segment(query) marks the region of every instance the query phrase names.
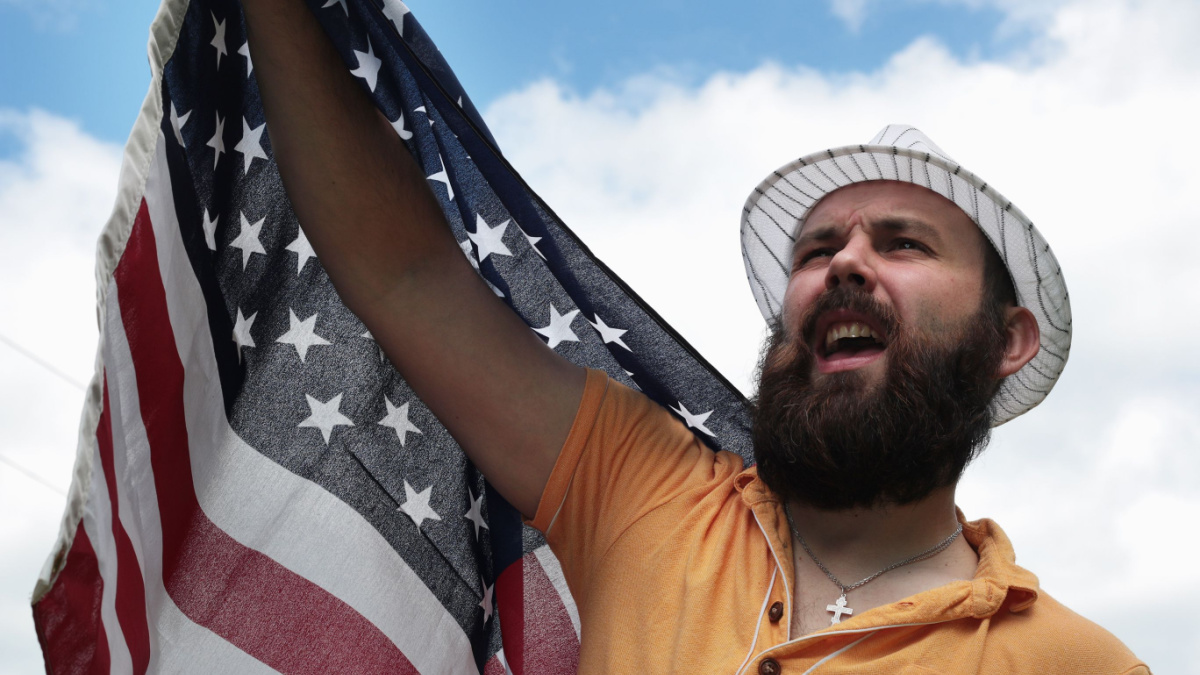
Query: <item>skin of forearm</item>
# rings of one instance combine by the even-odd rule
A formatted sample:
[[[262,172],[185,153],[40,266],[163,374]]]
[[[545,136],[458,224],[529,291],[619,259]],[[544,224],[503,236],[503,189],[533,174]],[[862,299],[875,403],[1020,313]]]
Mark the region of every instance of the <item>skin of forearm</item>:
[[[448,261],[465,264],[424,175],[384,116],[361,89],[311,13],[301,0],[245,0],[243,7],[272,149],[286,190],[302,228],[347,306],[365,318],[386,304],[393,312],[406,296],[404,286],[422,283],[427,272],[446,269]]]

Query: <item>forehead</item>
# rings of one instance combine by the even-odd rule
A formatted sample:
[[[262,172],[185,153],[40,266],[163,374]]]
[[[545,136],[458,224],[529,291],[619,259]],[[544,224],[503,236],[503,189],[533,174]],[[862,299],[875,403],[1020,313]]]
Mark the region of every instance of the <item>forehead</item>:
[[[949,240],[981,244],[985,241],[983,234],[965,212],[943,196],[921,186],[899,181],[881,180],[852,184],[829,193],[809,211],[799,231],[802,239],[807,239],[820,230],[839,229],[854,220],[860,220],[869,226],[889,221],[919,223],[936,230],[940,236]]]

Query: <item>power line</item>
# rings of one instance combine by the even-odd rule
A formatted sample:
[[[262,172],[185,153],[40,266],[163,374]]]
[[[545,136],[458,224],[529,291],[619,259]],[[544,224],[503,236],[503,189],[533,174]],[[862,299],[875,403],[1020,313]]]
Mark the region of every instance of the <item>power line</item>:
[[[69,384],[82,391],[86,391],[86,386],[80,383],[53,365],[4,335],[0,333],[0,341],[28,358],[46,370]]]
[[[12,468],[20,472],[29,478],[60,495],[66,497],[67,493],[49,481],[1,454],[0,455],[0,460]]]

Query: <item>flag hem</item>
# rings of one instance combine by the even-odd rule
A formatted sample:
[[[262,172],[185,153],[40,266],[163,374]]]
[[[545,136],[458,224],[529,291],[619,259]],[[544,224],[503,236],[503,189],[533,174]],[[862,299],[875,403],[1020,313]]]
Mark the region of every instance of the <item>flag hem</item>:
[[[97,240],[95,275],[98,325],[100,329],[93,374],[88,386],[81,418],[72,481],[56,541],[40,573],[31,596],[31,605],[36,605],[52,588],[64,564],[83,515],[92,474],[98,422],[102,408],[103,358],[108,284],[128,241],[146,183],[162,118],[162,81],[164,66],[175,50],[189,0],[163,0],[151,25],[147,47],[147,55],[151,71],[151,83],[125,145],[118,182],[118,190],[113,209]]]

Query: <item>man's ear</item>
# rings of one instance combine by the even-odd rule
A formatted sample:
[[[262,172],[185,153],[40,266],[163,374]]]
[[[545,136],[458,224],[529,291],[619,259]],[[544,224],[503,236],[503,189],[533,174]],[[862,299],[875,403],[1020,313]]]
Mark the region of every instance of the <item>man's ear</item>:
[[[1002,379],[1017,372],[1036,355],[1040,347],[1040,330],[1036,319],[1030,310],[1020,306],[1006,307],[1006,332],[1007,342],[1004,356],[997,370],[997,378]]]

